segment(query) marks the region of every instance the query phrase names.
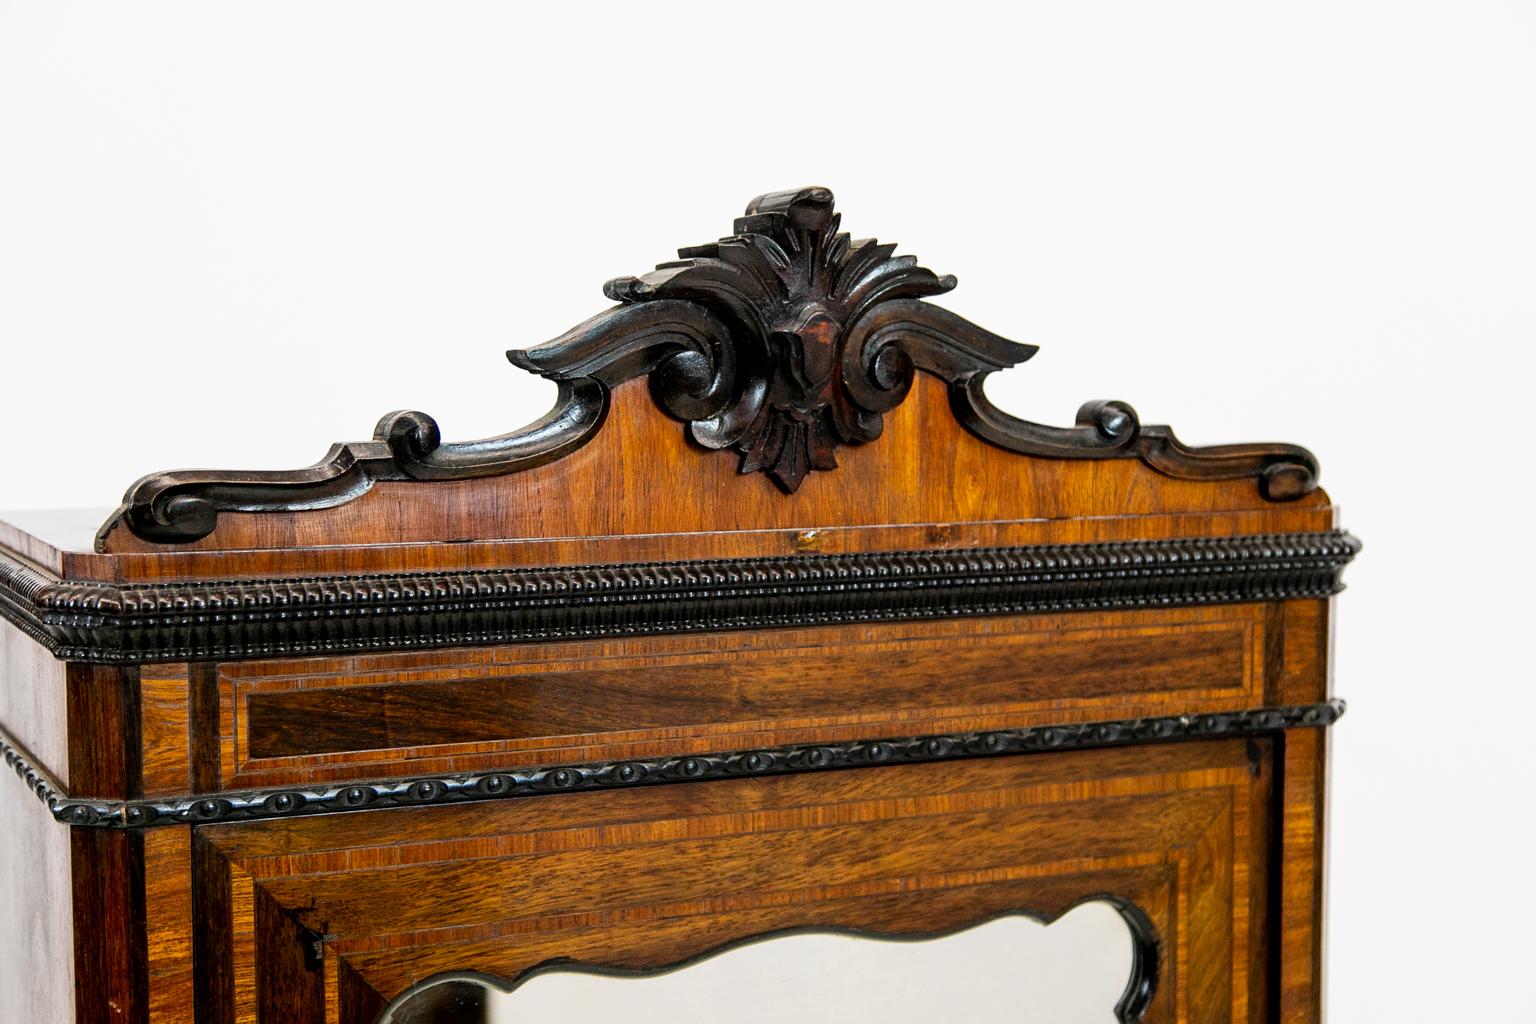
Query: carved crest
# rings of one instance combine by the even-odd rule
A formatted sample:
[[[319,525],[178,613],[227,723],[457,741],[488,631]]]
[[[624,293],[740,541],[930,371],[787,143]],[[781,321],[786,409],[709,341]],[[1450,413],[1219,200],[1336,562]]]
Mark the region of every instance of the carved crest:
[[[640,276],[610,280],[604,292],[619,303],[542,346],[507,352],[512,363],[558,382],[557,405],[544,417],[516,431],[476,441],[444,442],[434,418],[417,411],[396,411],[381,418],[370,441],[336,445],[322,462],[293,471],[188,471],[152,474],[135,483],[97,537],[98,548],[121,522],[140,537],[165,544],[198,540],[214,531],[220,513],[316,509],[346,504],[380,481],[453,480],[520,472],[561,458],[587,443],[603,425],[613,387],[644,375],[657,402],[705,448],[738,451],[742,473],[765,472],[786,493],[794,493],[811,471],[835,469],[837,447],[871,442],[881,435],[883,416],[907,396],[919,368],[946,382],[955,418],[971,433],[999,447],[1036,457],[1074,459],[1136,458],[1166,476],[1208,480],[1254,478],[1266,500],[1292,500],[1316,488],[1317,462],[1306,449],[1282,443],[1187,448],[1165,426],[1143,426],[1130,406],[1118,401],[1087,402],[1071,427],[1046,426],[1010,415],[992,405],[982,390],[986,375],[1029,359],[1036,347],[1005,340],[924,299],[953,289],[955,278],[935,275],[889,245],[841,234],[830,190],[814,187],[760,195],[734,223],[735,233],[714,243],[679,250],[680,259]]]
[[[881,435],[882,414],[903,400],[913,380],[913,341],[954,372],[989,372],[1029,359],[1035,347],[1009,342],[918,300],[951,290],[957,281],[919,266],[914,256],[895,256],[896,246],[841,233],[830,190],[814,187],[759,196],[734,223],[734,234],[714,243],[679,250],[680,259],[640,276],[610,280],[604,293],[623,305],[536,349],[508,353],[514,363],[556,379],[593,375],[592,355],[606,348],[616,356],[631,350],[621,339],[643,334],[664,346],[669,336],[675,349],[659,356],[651,376],[659,402],[690,424],[692,437],[707,448],[739,450],[743,474],[763,470],[787,492],[795,492],[810,471],[835,469],[837,446],[867,443]]]

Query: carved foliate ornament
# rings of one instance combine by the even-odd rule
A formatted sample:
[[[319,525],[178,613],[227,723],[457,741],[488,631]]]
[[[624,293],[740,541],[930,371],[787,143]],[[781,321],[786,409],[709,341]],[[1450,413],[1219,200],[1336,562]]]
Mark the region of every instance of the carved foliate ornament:
[[[830,190],[813,187],[758,196],[735,222],[733,234],[711,244],[680,249],[680,259],[640,276],[610,280],[604,293],[623,304],[538,349],[511,353],[514,363],[560,379],[577,367],[590,376],[590,361],[573,357],[654,327],[682,343],[671,352],[659,353],[650,380],[661,405],[690,423],[691,436],[704,447],[739,451],[742,473],[764,471],[787,492],[795,492],[810,471],[835,469],[837,446],[867,443],[881,435],[882,415],[903,400],[914,378],[914,341],[961,372],[990,372],[1027,359],[1036,349],[1004,340],[920,300],[953,289],[956,280],[919,266],[914,256],[895,256],[896,245],[841,234]]]

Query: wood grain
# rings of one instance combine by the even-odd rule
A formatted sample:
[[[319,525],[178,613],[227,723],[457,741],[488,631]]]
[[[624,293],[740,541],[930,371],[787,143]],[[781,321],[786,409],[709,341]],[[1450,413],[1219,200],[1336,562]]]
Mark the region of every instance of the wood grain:
[[[923,932],[1020,909],[1054,918],[1079,900],[1107,891],[1132,901],[1151,918],[1163,945],[1160,981],[1147,1021],[1246,1021],[1263,998],[1261,935],[1270,927],[1263,876],[1272,758],[1268,743],[1209,741],[1122,751],[1095,751],[590,794],[509,804],[471,814],[458,807],[365,815],[361,825],[322,817],[271,827],[214,826],[200,830],[209,906],[228,900],[235,872],[304,926],[327,934],[325,970],[350,970],[351,981],[326,986],[328,1000],[362,1000],[370,1012],[415,980],[446,970],[474,969],[511,979],[554,958],[626,967],[672,964],[732,940],[789,926],[832,925],[897,933]],[[233,922],[214,931],[257,934],[257,976],[270,959],[292,956],[292,939],[264,938],[233,910]],[[344,1001],[327,1009],[332,1019],[360,1019]],[[239,991],[223,995],[226,1006],[243,1002]]]
[[[1118,716],[1194,713],[1256,706],[1264,701],[1263,655],[1267,605],[984,618],[935,623],[898,623],[533,645],[436,653],[232,663],[219,667],[221,747],[226,785],[234,788],[347,777],[551,763],[1030,725]]]
[[[967,550],[986,547],[1228,536],[1327,530],[1337,524],[1333,508],[1293,504],[1216,513],[1188,513],[935,523],[910,525],[837,526],[579,538],[471,540],[449,543],[400,543],[388,539],[366,544],[330,544],[304,548],[229,551],[165,548],[152,552],[103,555],[76,552],[61,555],[67,579],[138,582],[252,579],[315,575],[474,570],[532,566],[614,564],[720,558],[914,550]],[[432,492],[418,492],[422,500],[432,500]]]
[[[77,1020],[140,1022],[147,1020],[150,1002],[150,978],[145,923],[144,833],[77,829],[70,831],[74,921],[74,968]]]
[[[173,795],[187,792],[191,773],[191,706],[187,665],[149,665],[141,669],[139,682],[142,789],[145,796]]]
[[[1287,733],[1282,789],[1280,902],[1279,1021],[1283,1024],[1310,1024],[1323,1018],[1323,948],[1326,785],[1326,733]]]
[[[196,927],[193,911],[191,840],[190,828],[167,828],[144,833],[145,888],[144,925],[148,979],[148,1024],[193,1024],[194,968],[193,943]]]
[[[945,384],[921,373],[910,397],[886,417],[885,435],[873,443],[839,451],[836,471],[812,474],[794,495],[786,495],[762,474],[739,474],[734,454],[703,450],[686,438],[684,427],[655,406],[642,380],[617,387],[608,420],[592,442],[556,462],[512,474],[461,481],[382,482],[346,505],[297,513],[224,513],[211,536],[177,547],[180,551],[308,548],[338,543],[482,542],[501,539],[541,539],[737,533],[744,531],[800,531],[834,528],[1181,514],[1216,516],[1273,509],[1276,520],[1326,515],[1327,497],[1321,490],[1292,502],[1269,505],[1252,480],[1196,481],[1169,478],[1135,460],[1042,459],[1009,452],[975,437],[954,421]],[[167,546],[147,543],[120,525],[107,537],[105,551],[121,554],[164,550]]]

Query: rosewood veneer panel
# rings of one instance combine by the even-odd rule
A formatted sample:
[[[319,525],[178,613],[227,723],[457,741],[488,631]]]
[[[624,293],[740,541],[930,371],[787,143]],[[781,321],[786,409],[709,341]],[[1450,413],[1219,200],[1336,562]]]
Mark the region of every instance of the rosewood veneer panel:
[[[690,446],[681,426],[652,404],[641,381],[619,387],[609,418],[596,440],[561,461],[512,475],[461,481],[381,483],[351,503],[294,517],[226,512],[212,536],[178,546],[178,551],[321,547],[341,535],[366,543],[662,535],[769,530],[792,533],[831,527],[977,522],[1018,519],[1021,512],[1043,520],[1166,514],[1220,516],[1267,511],[1252,481],[1173,481],[1132,460],[1022,459],[969,434],[954,421],[944,383],[920,373],[909,400],[887,416],[887,435],[916,440],[919,447],[882,441],[840,451],[837,471],[810,475],[791,501],[762,475],[738,473],[735,457]],[[1269,522],[1302,522],[1302,529],[1327,529],[1332,515],[1325,492],[1318,492],[1270,510]],[[109,536],[109,552],[150,552],[164,547],[146,544],[120,527]],[[700,545],[719,544],[724,538],[700,538]],[[1276,532],[1267,522],[1252,532]]]
[[[353,774],[394,775],[516,764],[551,764],[849,739],[1020,727],[1044,723],[1243,709],[1264,703],[1267,635],[1272,615],[1268,605],[1239,605],[1206,609],[1055,615],[647,638],[605,643],[565,643],[416,655],[231,663],[217,670],[225,786],[233,787],[340,779]]]
[[[1215,741],[1122,751],[1094,751],[595,794],[499,805],[488,814],[461,808],[370,815],[363,830],[347,819],[315,818],[283,826],[213,826],[198,831],[200,904],[212,915],[199,929],[199,950],[223,972],[205,981],[200,1010],[249,1008],[258,1001],[255,980],[303,953],[294,931],[262,925],[285,916],[319,937],[324,963],[290,1005],[305,1008],[290,1020],[367,1020],[414,980],[447,970],[477,970],[512,980],[552,960],[635,969],[676,963],[735,940],[789,927],[828,926],[900,934],[933,932],[1013,911],[1053,918],[1082,900],[1112,892],[1144,912],[1158,941],[1157,983],[1145,1020],[1247,1021],[1267,1000],[1264,965],[1273,924],[1264,880],[1273,763],[1267,743]]]

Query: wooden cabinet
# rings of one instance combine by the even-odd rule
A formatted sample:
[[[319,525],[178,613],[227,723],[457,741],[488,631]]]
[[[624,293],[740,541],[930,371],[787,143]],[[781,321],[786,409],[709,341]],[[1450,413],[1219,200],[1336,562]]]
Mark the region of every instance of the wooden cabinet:
[[[818,928],[895,937],[938,936],[1013,913],[1051,920],[1090,898],[1110,900],[1133,935],[1136,963],[1116,1013],[1125,1021],[1319,1021],[1326,730],[1342,713],[1328,678],[1329,606],[1358,543],[1339,528],[1309,452],[1281,443],[1191,449],[1120,402],[1089,402],[1071,428],[1036,425],[991,406],[981,381],[1033,353],[926,301],[954,285],[880,245],[841,236],[825,189],[760,196],[728,236],[652,273],[606,286],[617,306],[511,361],[560,383],[556,409],[524,430],[478,442],[446,443],[424,413],[390,413],[373,435],[297,472],[172,472],[144,477],[88,540],[54,536],[47,518],[0,523],[0,749],[18,778],[1,785],[0,892],[13,927],[0,962],[4,1019],[154,1022],[368,1022],[422,981],[469,971],[509,988],[553,965],[652,973],[761,936]]]

